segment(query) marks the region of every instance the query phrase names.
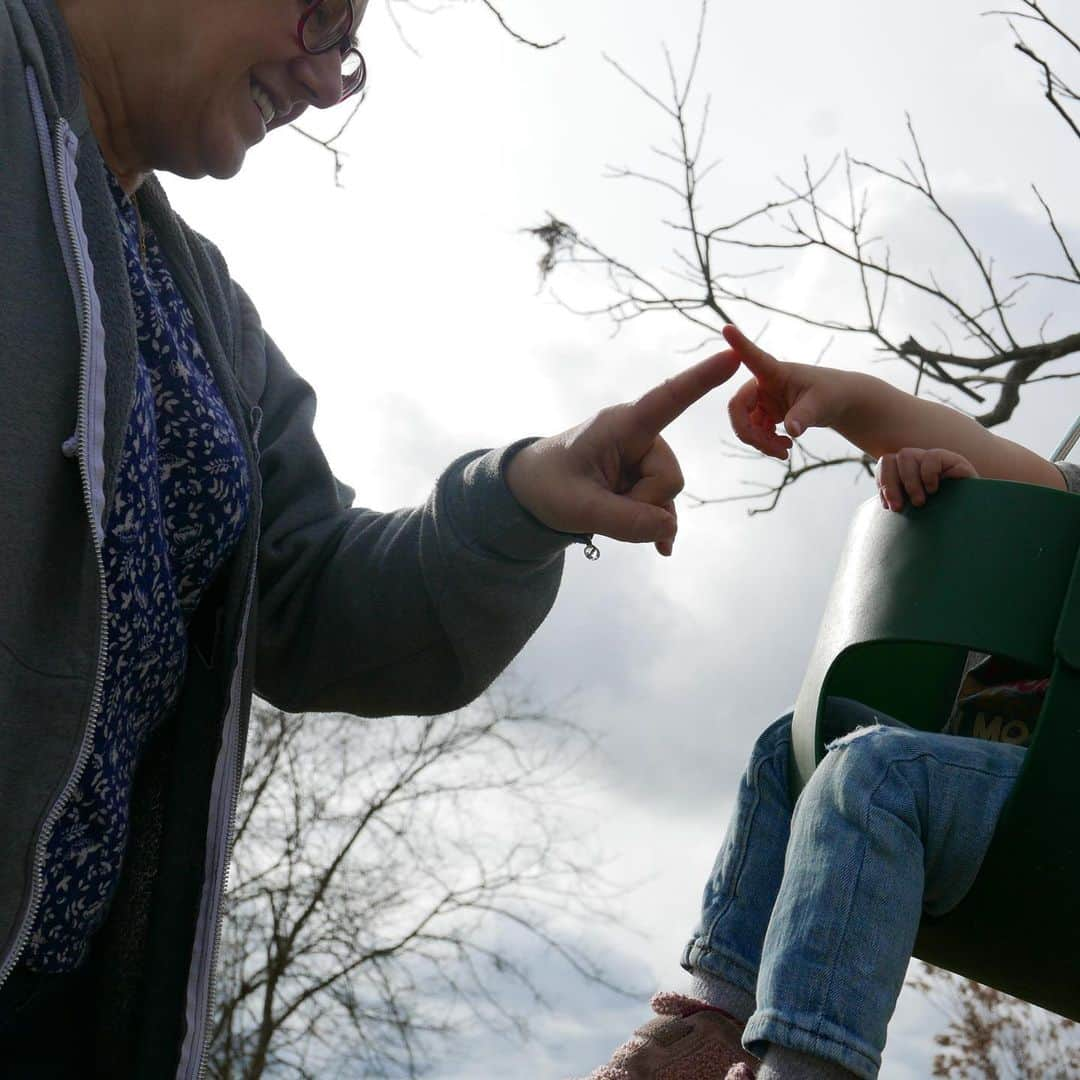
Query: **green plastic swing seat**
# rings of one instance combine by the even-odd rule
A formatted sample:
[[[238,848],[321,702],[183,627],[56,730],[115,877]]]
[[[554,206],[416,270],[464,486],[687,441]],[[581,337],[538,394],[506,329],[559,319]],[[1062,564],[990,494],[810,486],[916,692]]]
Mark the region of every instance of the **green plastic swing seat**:
[[[940,732],[952,708],[968,650],[1011,658],[1053,676],[1021,774],[1001,818],[979,876],[964,900],[944,917],[923,917],[914,953],[919,958],[1080,1021],[1080,496],[1041,487],[987,479],[949,482],[921,508],[890,514],[876,499],[861,506],[851,529],[792,721],[793,787],[800,791],[825,753],[820,723],[828,696],[854,698],[915,728]]]

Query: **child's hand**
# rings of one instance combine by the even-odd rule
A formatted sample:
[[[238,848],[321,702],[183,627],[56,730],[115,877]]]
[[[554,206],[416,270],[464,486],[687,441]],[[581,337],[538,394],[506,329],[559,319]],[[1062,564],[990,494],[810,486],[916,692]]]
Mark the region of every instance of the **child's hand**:
[[[899,511],[904,507],[905,495],[916,508],[925,504],[927,496],[938,492],[941,479],[973,478],[979,475],[973,465],[963,456],[945,449],[904,448],[897,452],[884,455],[877,464],[877,480],[880,499],[885,509]]]
[[[846,408],[850,394],[850,373],[827,368],[778,361],[753,343],[734,326],[728,325],[723,330],[725,339],[754,378],[742,385],[729,401],[729,414],[733,430],[739,439],[768,455],[784,460],[797,437],[810,427],[835,426]],[[776,430],[782,422],[787,434],[782,434]]]

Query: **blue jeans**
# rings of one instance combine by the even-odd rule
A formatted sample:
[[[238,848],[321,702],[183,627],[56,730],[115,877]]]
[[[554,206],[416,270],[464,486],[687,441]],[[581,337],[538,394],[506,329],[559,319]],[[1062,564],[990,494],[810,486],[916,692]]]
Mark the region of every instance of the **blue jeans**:
[[[1004,803],[1021,768],[1025,751],[1016,746],[907,729],[853,701],[832,699],[828,722],[840,731],[863,730],[834,742],[793,808],[789,792],[790,714],[769,727],[757,741],[739,790],[735,813],[704,893],[701,923],[686,947],[682,963],[688,970],[717,976],[756,997],[756,1010],[745,1027],[744,1045],[759,1056],[768,1042],[830,1060],[867,1079],[877,1077],[888,1024],[902,986],[922,912],[943,914],[961,901],[977,875]]]

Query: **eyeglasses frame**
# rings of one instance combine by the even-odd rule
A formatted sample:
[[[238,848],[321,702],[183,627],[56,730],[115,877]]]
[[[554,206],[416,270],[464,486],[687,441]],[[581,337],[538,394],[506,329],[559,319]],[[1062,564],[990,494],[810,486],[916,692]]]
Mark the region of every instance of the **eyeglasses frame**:
[[[354,0],[347,0],[349,15],[349,21],[339,38],[318,49],[310,49],[304,42],[304,29],[308,20],[325,0],[311,0],[302,13],[297,24],[297,39],[303,51],[309,55],[322,55],[336,48],[340,51],[343,62],[350,54],[354,54],[359,62],[359,77],[351,88],[346,91],[344,81],[341,102],[366,89],[367,65],[362,53],[352,41],[351,34],[356,21]],[[347,48],[341,48],[347,42]]]

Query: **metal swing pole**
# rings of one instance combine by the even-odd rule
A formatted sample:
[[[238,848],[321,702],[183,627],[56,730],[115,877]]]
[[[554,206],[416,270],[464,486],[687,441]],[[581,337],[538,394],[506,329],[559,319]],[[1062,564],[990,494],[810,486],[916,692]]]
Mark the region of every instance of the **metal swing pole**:
[[[1074,422],[1051,456],[1051,461],[1057,462],[1065,459],[1080,439],[1080,416]]]

